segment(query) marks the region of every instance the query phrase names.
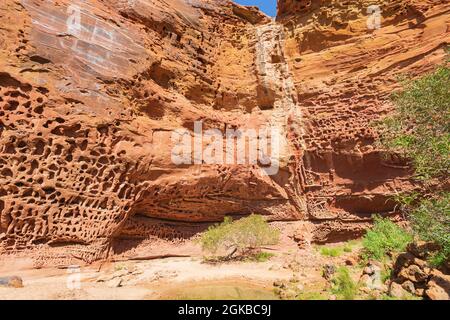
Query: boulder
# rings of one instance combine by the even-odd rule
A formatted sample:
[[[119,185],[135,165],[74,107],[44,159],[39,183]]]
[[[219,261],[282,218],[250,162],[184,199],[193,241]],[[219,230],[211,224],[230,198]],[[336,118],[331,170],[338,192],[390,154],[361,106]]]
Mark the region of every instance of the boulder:
[[[415,283],[419,283],[424,282],[427,280],[428,276],[420,267],[414,264],[415,265],[410,265],[410,266],[401,270],[398,275],[399,278],[404,281],[411,281]]]
[[[426,297],[432,300],[450,300],[450,276],[446,275],[441,272],[437,270],[433,270],[431,279],[428,283],[427,290],[426,288],[425,293]]]
[[[411,265],[414,261],[416,258],[414,255],[408,252],[404,252],[406,253],[399,254],[397,257],[393,266],[393,269],[395,274],[399,273],[402,269],[407,267]]]
[[[414,244],[410,244],[407,248],[408,252],[398,255],[394,265],[392,281],[390,285],[390,293],[392,290],[394,296],[400,298],[401,292],[400,288],[405,291],[417,296],[433,300],[448,300],[450,297],[450,275],[447,275],[445,265],[438,270],[431,267],[426,260],[430,255],[430,253],[435,252],[439,247],[430,243],[420,242]]]
[[[414,283],[411,281],[406,281],[401,285],[402,287],[402,288],[412,294],[414,294],[416,293],[416,289]]]
[[[400,299],[403,299],[408,293],[401,285],[395,282],[392,282],[389,288],[389,295],[392,297]]]

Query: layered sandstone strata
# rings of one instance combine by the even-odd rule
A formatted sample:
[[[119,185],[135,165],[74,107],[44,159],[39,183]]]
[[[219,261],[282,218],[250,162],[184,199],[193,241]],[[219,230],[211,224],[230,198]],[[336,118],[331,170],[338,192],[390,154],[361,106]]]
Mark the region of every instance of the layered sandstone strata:
[[[83,1],[5,0],[0,5],[0,249],[5,253],[32,249],[41,256],[90,261],[107,256],[112,243],[126,239],[165,239],[188,238],[227,215],[265,214],[271,221],[309,221],[314,225],[313,236],[315,241],[332,241],[360,234],[370,221],[372,213],[396,214],[394,204],[387,200],[397,191],[413,188],[408,169],[392,160],[384,161],[374,144],[375,134],[369,124],[390,110],[388,95],[396,86],[396,75],[406,72],[418,75],[431,69],[443,59],[445,46],[449,39],[449,3],[422,1],[383,1],[381,29],[367,30],[366,1],[350,1],[345,6],[338,1],[280,1],[278,22],[274,22],[254,8],[246,8],[225,0],[145,0]],[[274,160],[279,168],[275,175],[267,175],[261,163],[243,164],[204,163],[193,153],[194,163],[180,165],[173,162],[173,131],[183,129],[193,136],[194,123],[201,120],[205,129],[219,129],[225,140],[228,129],[256,129],[269,125],[280,131],[279,154]],[[213,143],[204,138],[203,146]]]
[[[400,76],[416,77],[430,71],[445,59],[445,50],[450,39],[450,5],[448,1],[371,1],[359,0],[342,2],[337,0],[303,1],[279,0],[278,22],[285,26],[286,41],[285,48],[300,107],[303,115],[306,134],[303,138],[305,143],[304,166],[307,174],[305,192],[308,202],[308,217],[316,226],[314,236],[317,241],[327,241],[340,238],[345,235],[360,235],[367,227],[373,213],[395,216],[395,204],[391,199],[395,193],[418,187],[409,180],[409,169],[398,159],[383,157],[375,143],[377,134],[371,125],[393,108],[389,102],[389,95],[399,87],[398,80]]]

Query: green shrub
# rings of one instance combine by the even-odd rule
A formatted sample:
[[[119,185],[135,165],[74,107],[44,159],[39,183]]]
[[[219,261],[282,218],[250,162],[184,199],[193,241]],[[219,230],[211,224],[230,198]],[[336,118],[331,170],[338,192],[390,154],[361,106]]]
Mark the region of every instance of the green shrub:
[[[265,262],[271,259],[274,255],[273,253],[265,252],[258,252],[250,259],[259,262]]]
[[[411,234],[388,219],[384,219],[380,217],[375,217],[374,226],[369,230],[367,232],[363,239],[364,255],[365,259],[369,258],[381,261],[385,259],[388,254],[401,252],[405,250],[407,245],[412,242],[413,238]]]
[[[414,81],[404,81],[404,91],[393,95],[393,101],[396,106],[394,114],[383,121],[380,127],[382,133],[380,141],[387,151],[395,153],[411,160],[418,178],[427,180],[433,177],[448,177],[450,168],[450,69],[445,66],[441,66],[433,73]]]
[[[342,253],[342,252],[341,248],[332,248],[324,247],[320,249],[320,251],[321,255],[329,257],[337,257],[341,255]]]
[[[388,152],[395,153],[411,160],[418,178],[425,181],[428,189],[416,194],[403,195],[399,201],[408,214],[412,228],[417,236],[423,240],[438,244],[442,248],[429,261],[434,265],[439,265],[449,260],[450,250],[449,193],[441,194],[439,189],[427,183],[432,179],[444,181],[448,179],[450,168],[450,77],[449,58],[446,63],[431,74],[414,81],[405,81],[404,90],[393,97],[393,101],[396,107],[394,114],[383,121],[379,127],[381,131],[381,145],[385,147]]]
[[[314,301],[321,300],[328,300],[328,296],[326,293],[316,292],[301,292],[297,297],[298,300],[316,300]]]
[[[339,299],[344,300],[354,300],[358,292],[358,287],[351,277],[348,268],[342,267],[337,270],[336,276],[332,280],[332,287],[331,292],[336,295]]]
[[[320,253],[322,256],[329,257],[338,257],[344,254],[345,253],[349,253],[353,252],[353,247],[358,245],[358,241],[352,240],[338,246],[328,247],[320,247],[322,246],[317,247],[317,249]]]
[[[225,255],[229,258],[236,254],[241,256],[254,254],[260,251],[260,247],[264,245],[271,245],[276,244],[279,240],[279,231],[271,227],[263,217],[259,215],[253,215],[234,221],[230,218],[226,217],[223,223],[211,227],[205,232],[200,235],[200,241],[203,250],[214,255]]]
[[[414,232],[423,240],[428,242],[432,242],[440,246],[440,250],[430,258],[430,263],[435,266],[438,266],[446,262],[450,257],[450,193],[447,192],[435,199],[422,201],[419,206],[412,210],[409,215]]]
[[[384,283],[392,277],[393,270],[387,266],[383,266],[385,267],[381,270],[381,279],[382,283]]]
[[[351,253],[353,250],[351,246],[347,244],[347,245],[344,246],[343,251],[347,253]]]

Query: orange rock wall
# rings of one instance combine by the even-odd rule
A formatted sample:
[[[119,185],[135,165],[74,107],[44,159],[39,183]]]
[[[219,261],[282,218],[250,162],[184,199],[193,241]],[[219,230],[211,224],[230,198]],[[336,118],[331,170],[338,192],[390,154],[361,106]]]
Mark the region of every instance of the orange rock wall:
[[[396,159],[385,159],[375,145],[377,135],[371,124],[390,111],[389,95],[399,88],[398,77],[405,74],[414,78],[430,71],[445,59],[445,49],[450,39],[450,3],[446,1],[379,1],[380,28],[371,29],[374,20],[369,20],[374,11],[369,9],[374,1],[297,1],[279,0],[278,21],[284,25],[286,35],[285,50],[293,77],[300,107],[304,116],[306,149],[303,157],[308,180],[306,190],[309,217],[316,225],[314,236],[317,241],[329,241],[348,235],[361,235],[373,213],[395,215],[395,205],[390,198],[399,190],[404,191],[419,186],[411,184],[408,168]]]
[[[274,22],[254,8],[246,8],[225,0],[145,0],[83,1],[5,0],[0,6],[0,253],[31,250],[41,256],[71,257],[89,262],[107,256],[113,240],[154,238],[163,239],[187,238],[227,215],[241,216],[254,212],[266,215],[272,221],[311,221],[314,241],[325,242],[359,235],[370,222],[372,213],[395,214],[394,204],[388,201],[396,189],[415,188],[409,179],[409,171],[393,159],[383,160],[374,143],[376,136],[369,123],[390,111],[388,96],[397,87],[396,76],[403,73],[419,75],[430,70],[443,60],[445,46],[449,39],[449,1],[384,1],[381,29],[367,31],[365,10],[369,1],[350,1],[345,6],[339,1],[280,1],[278,22]],[[268,123],[278,128],[285,139],[280,156],[280,171],[274,176],[264,175],[259,165],[175,165],[171,159],[171,133],[178,129],[192,129],[196,120],[202,120],[206,128],[216,128],[225,133],[228,128],[257,128]]]

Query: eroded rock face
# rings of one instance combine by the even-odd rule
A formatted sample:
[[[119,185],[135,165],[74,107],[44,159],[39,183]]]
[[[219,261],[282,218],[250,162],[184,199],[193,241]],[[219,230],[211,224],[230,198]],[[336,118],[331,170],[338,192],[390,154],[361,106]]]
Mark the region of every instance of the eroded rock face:
[[[404,71],[417,75],[429,70],[442,61],[449,32],[448,4],[423,1],[410,2],[405,13],[397,8],[404,1],[389,1],[383,14],[382,28],[375,31],[367,31],[364,1],[352,1],[344,9],[337,0],[294,7],[302,2],[280,1],[279,23],[275,23],[254,8],[246,8],[225,0],[145,0],[83,1],[5,0],[0,6],[0,251],[13,252],[36,248],[41,261],[80,259],[88,262],[107,256],[113,241],[154,237],[166,239],[187,238],[229,215],[264,214],[272,221],[305,220],[314,223],[314,241],[330,241],[359,234],[370,224],[370,213],[394,213],[394,204],[387,201],[396,189],[412,189],[408,169],[393,160],[384,162],[374,144],[375,134],[368,124],[391,109],[386,97],[396,86],[396,76]],[[197,120],[202,120],[204,129],[218,129],[226,137],[227,129],[256,129],[269,124],[281,133],[277,174],[266,175],[262,165],[210,164],[176,165],[172,159],[174,129],[192,131]]]
[[[305,194],[307,198],[309,218],[318,226],[314,233],[316,241],[328,241],[337,239],[349,234],[362,234],[373,212],[395,216],[395,205],[389,198],[398,190],[409,190],[416,187],[408,179],[409,172],[404,163],[393,158],[385,160],[374,143],[377,135],[370,124],[391,110],[389,95],[398,88],[397,76],[407,74],[414,78],[431,70],[445,58],[445,47],[450,37],[449,1],[380,1],[375,8],[372,1],[361,0],[344,2],[335,0],[309,1],[279,0],[278,21],[285,26],[285,51],[293,78],[298,102],[303,115],[305,134],[303,138],[305,145],[303,160],[306,176]]]
[[[195,121],[202,119],[205,129],[216,128],[225,132],[226,128],[256,128],[270,122],[286,131],[286,115],[272,116],[273,110],[260,111],[257,91],[266,87],[255,66],[256,46],[256,28],[270,20],[253,8],[248,9],[225,1],[57,1],[39,1],[23,0],[2,2],[1,56],[1,135],[0,178],[2,247],[6,252],[38,247],[44,256],[48,247],[64,247],[60,253],[90,262],[106,255],[113,238],[168,238],[188,237],[228,214],[244,215],[257,211],[275,220],[297,220],[305,217],[306,205],[297,189],[296,175],[285,160],[278,175],[269,177],[256,165],[175,165],[171,158],[173,130],[192,129]],[[286,147],[281,158],[286,158],[290,151]],[[260,59],[266,59],[267,52],[259,52]],[[268,68],[272,62],[261,61]]]

